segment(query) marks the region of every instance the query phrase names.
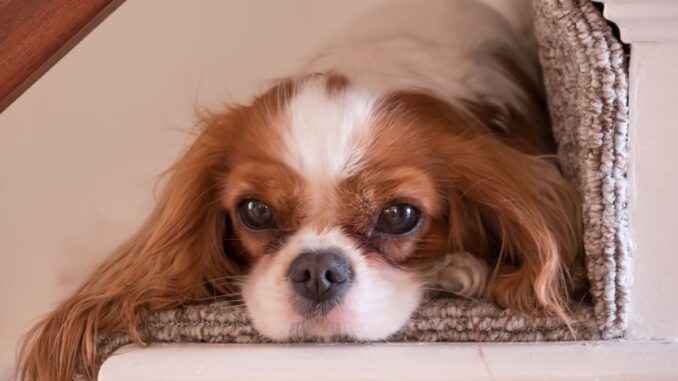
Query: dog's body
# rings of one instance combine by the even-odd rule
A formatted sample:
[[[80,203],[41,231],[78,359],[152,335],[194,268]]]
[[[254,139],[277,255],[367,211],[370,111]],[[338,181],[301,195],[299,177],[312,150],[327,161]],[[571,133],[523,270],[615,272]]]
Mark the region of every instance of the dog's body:
[[[535,49],[528,36],[515,29],[505,18],[481,2],[472,0],[462,1],[432,0],[424,5],[406,1],[391,2],[364,15],[343,29],[341,33],[302,70],[300,76],[316,73],[338,72],[345,76],[357,87],[369,89],[378,95],[404,90],[421,92],[432,95],[444,102],[464,107],[461,102],[474,102],[494,105],[501,110],[509,106],[539,118],[544,118],[540,93],[540,73]],[[541,124],[529,132],[542,138],[550,146],[549,128],[544,128],[546,121],[540,120]],[[525,78],[516,81],[517,71]],[[506,131],[512,134],[523,134],[523,131]],[[516,5],[524,5],[522,1],[512,1]],[[507,126],[523,130],[525,126]],[[545,150],[549,153],[553,148],[546,145]]]
[[[575,290],[574,273],[579,249],[579,217],[576,196],[549,157],[554,149],[541,92],[538,67],[527,37],[493,10],[475,1],[395,2],[375,10],[354,23],[298,74],[280,82],[249,104],[205,116],[201,135],[175,166],[163,196],[146,224],[74,295],[37,326],[25,349],[21,371],[26,380],[68,379],[77,371],[91,376],[96,368],[95,348],[97,337],[126,329],[140,342],[138,326],[149,313],[183,304],[241,294],[258,331],[273,339],[350,337],[365,340],[386,338],[403,325],[428,291],[440,291],[485,299],[525,313],[553,313],[567,319],[567,293]]]

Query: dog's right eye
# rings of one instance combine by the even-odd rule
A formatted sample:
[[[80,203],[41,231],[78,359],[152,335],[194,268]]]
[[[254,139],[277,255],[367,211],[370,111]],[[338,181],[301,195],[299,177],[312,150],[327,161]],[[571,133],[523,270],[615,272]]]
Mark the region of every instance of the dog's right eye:
[[[392,204],[382,210],[378,218],[376,225],[376,229],[381,232],[392,235],[401,235],[413,231],[419,226],[421,219],[421,214],[419,210],[412,205],[404,204]]]
[[[248,228],[252,230],[263,230],[273,228],[275,227],[274,214],[272,208],[262,201],[254,199],[249,199],[239,203],[238,212],[241,222]]]

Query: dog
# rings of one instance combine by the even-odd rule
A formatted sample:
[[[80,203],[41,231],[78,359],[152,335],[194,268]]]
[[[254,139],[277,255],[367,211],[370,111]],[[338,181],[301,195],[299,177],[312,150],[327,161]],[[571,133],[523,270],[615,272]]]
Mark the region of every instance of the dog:
[[[96,342],[100,336],[125,331],[138,343],[144,342],[138,327],[150,313],[186,304],[231,298],[245,303],[255,329],[272,340],[349,338],[360,340],[383,340],[401,328],[427,295],[441,293],[482,300],[525,314],[552,314],[568,320],[569,297],[582,286],[580,203],[575,190],[558,168],[535,50],[529,37],[512,22],[484,2],[466,0],[392,1],[359,18],[299,71],[276,83],[249,103],[202,114],[199,135],[175,165],[156,207],[141,228],[92,274],[83,286],[27,334],[19,370],[23,380],[68,380],[77,372],[92,379],[96,371]]]

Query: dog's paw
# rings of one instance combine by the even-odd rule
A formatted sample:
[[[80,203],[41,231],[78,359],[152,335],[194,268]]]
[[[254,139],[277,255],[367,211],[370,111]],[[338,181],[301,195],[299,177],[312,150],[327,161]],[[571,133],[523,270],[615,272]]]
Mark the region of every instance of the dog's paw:
[[[467,252],[447,253],[437,272],[433,277],[433,287],[457,294],[472,297],[482,296],[488,277],[489,270],[487,264],[483,260],[478,258]]]

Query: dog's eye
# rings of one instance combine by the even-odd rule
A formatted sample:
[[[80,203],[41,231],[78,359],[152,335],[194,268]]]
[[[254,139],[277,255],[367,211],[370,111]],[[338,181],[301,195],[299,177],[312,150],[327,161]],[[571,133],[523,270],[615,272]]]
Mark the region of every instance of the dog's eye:
[[[419,210],[413,206],[405,204],[392,204],[382,210],[379,216],[375,228],[382,233],[398,235],[407,233],[415,229],[419,224],[421,217]]]
[[[248,199],[241,203],[238,208],[238,212],[240,219],[245,226],[253,230],[262,230],[275,227],[272,208],[262,201],[254,199]]]

